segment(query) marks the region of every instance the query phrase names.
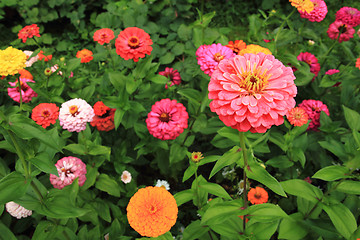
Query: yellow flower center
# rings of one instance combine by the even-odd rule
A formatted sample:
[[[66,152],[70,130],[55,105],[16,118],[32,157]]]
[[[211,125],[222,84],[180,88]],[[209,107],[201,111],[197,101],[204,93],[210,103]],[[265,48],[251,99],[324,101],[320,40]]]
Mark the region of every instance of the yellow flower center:
[[[74,117],[77,113],[78,115],[78,107],[75,105],[73,105],[69,107],[69,111]]]
[[[45,118],[46,118],[50,116],[50,112],[48,110],[44,110],[41,115]]]
[[[153,205],[151,205],[149,209],[149,212],[152,214],[156,212],[157,211],[157,207]]]
[[[215,61],[219,62],[225,58],[223,57],[225,56],[221,55],[221,53],[217,52],[219,53],[215,53],[214,58]]]
[[[252,71],[243,72],[242,74],[237,76],[241,79],[240,80],[239,86],[244,89],[248,91],[250,95],[253,94],[261,92],[267,85],[269,77],[271,76],[271,74],[267,74],[267,70],[266,68],[263,72],[262,67],[258,67],[254,66]],[[248,60],[248,69],[250,69],[250,63]]]
[[[160,121],[165,122],[169,122],[170,118],[168,114],[169,113],[162,112],[164,113],[161,113],[160,117]]]
[[[140,43],[139,38],[135,36],[133,36],[129,38],[128,43],[129,47],[131,48],[135,48],[139,47]]]

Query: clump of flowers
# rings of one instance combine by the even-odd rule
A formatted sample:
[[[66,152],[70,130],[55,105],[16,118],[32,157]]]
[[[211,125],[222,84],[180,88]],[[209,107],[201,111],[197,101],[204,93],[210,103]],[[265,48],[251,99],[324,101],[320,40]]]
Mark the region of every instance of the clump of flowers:
[[[14,81],[16,82],[9,82],[10,86],[13,86],[7,89],[8,93],[8,94],[14,101],[19,102],[20,102],[20,92],[21,90],[21,94],[22,102],[26,103],[29,102],[30,102],[33,97],[37,97],[38,95],[33,89],[28,86],[27,82],[35,82],[31,79],[29,79],[20,77],[19,80]],[[20,83],[20,89],[19,86],[18,86]]]
[[[311,130],[318,131],[318,127],[320,126],[320,117],[321,111],[323,111],[329,116],[330,114],[328,109],[326,105],[322,102],[318,100],[303,100],[298,106],[304,109],[308,115],[310,120],[309,126],[307,130]]]
[[[18,34],[18,38],[22,40],[23,43],[25,43],[29,37],[30,38],[31,38],[35,36],[40,37],[39,31],[39,27],[35,24],[33,24],[31,25],[25,26],[24,28],[20,30]]]
[[[327,32],[329,38],[336,40],[337,38],[340,43],[344,41],[349,41],[353,36],[355,32],[355,29],[349,25],[346,24],[341,21],[336,20],[336,21],[330,24],[328,29]],[[339,36],[340,33],[340,38]]]
[[[296,105],[294,98],[298,92],[294,82],[295,77],[291,68],[284,65],[272,55],[267,55],[263,53],[255,54],[246,54],[243,56],[236,55],[234,58],[223,60],[213,74],[210,80],[208,87],[209,93],[208,97],[213,100],[210,104],[210,109],[218,114],[220,119],[226,125],[243,132],[247,131],[263,133],[273,125],[281,125],[284,121],[283,116]]]
[[[290,110],[289,111],[286,116],[290,123],[291,124],[299,127],[307,123],[309,118],[305,110],[299,107],[296,107]]]
[[[256,54],[260,52],[261,52],[268,55],[272,55],[271,51],[269,49],[262,47],[259,45],[253,44],[249,44],[251,45],[247,45],[247,47],[239,52],[238,55],[243,55],[247,53],[251,53]]]
[[[58,119],[59,113],[59,108],[53,103],[41,103],[32,109],[32,113],[31,117],[37,124],[42,126],[43,128],[47,128],[51,124],[55,124],[57,119]]]
[[[199,161],[204,158],[201,152],[192,152],[191,155],[191,161],[193,161],[195,163],[201,162]]]
[[[170,184],[165,180],[157,180],[155,187],[162,187],[166,189],[168,192],[170,189]]]
[[[318,63],[318,59],[312,54],[308,52],[301,52],[297,57],[298,60],[301,61],[306,62],[310,67],[310,72],[316,75],[314,76],[313,81],[317,75],[320,71],[321,67],[320,68],[320,63]]]
[[[39,60],[39,55],[37,55],[33,57],[30,58],[30,57],[33,53],[33,51],[32,51],[24,50],[26,51],[22,51],[26,54],[27,60],[25,63],[26,67],[31,67],[33,63],[34,63]]]
[[[114,32],[110,29],[108,28],[105,28],[98,30],[94,33],[93,37],[94,41],[95,41],[102,45],[105,43],[110,43],[111,40],[115,38]]]
[[[164,71],[159,72],[160,75],[167,77],[170,81],[169,80],[170,86],[170,87],[176,85],[180,85],[181,81],[181,77],[179,72],[178,71],[178,70],[172,68],[166,67]],[[166,83],[165,88],[168,89],[168,84],[167,85]]]
[[[54,188],[61,189],[65,187],[66,186],[71,185],[76,178],[78,178],[78,182],[79,186],[83,186],[86,180],[86,175],[87,171],[86,168],[86,164],[81,161],[81,159],[75,157],[69,156],[70,157],[65,157],[57,161],[55,165],[57,169],[59,177],[55,175],[51,174],[50,175],[50,181]]]
[[[116,53],[126,60],[132,59],[136,62],[138,62],[139,58],[144,58],[145,54],[150,55],[152,50],[151,46],[153,43],[151,39],[149,34],[142,29],[135,27],[129,27],[120,32],[115,42]]]
[[[237,54],[242,50],[246,48],[246,43],[241,40],[236,40],[233,42],[234,41],[230,41],[229,40],[228,45],[225,46],[229,48],[236,54]]]
[[[301,17],[304,18],[305,18],[312,22],[321,22],[326,16],[328,11],[327,8],[325,1],[321,0],[311,0],[314,5],[314,9],[309,13],[305,11],[299,11]]]
[[[64,102],[61,106],[59,114],[60,125],[65,129],[66,129],[71,132],[75,132],[73,131],[79,132],[85,130],[87,122],[91,122],[92,121],[95,114],[93,108],[84,100],[79,98],[75,98],[66,102]]]
[[[1,76],[5,76],[17,74],[19,70],[24,68],[26,67],[25,63],[27,59],[26,54],[20,50],[17,49],[10,46],[4,50],[0,50],[0,74]]]
[[[336,21],[340,21],[352,27],[355,27],[359,25],[360,23],[360,12],[358,9],[350,7],[341,7],[336,13]]]
[[[87,49],[83,49],[79,51],[78,51],[76,55],[76,57],[81,59],[81,63],[87,63],[91,61],[92,59],[93,61],[93,52]]]
[[[188,114],[185,107],[180,103],[175,100],[166,99],[162,99],[154,104],[151,110],[148,114],[146,121],[147,127],[150,134],[159,139],[164,140],[172,140],[177,138],[188,126]]]
[[[267,202],[268,200],[268,194],[266,190],[264,188],[260,187],[255,187],[257,188],[251,188],[249,192],[248,193],[248,200],[253,204],[262,204]]]
[[[221,43],[215,44],[215,43],[211,45],[203,45],[198,48],[196,52],[197,59],[199,66],[200,64],[200,69],[210,76],[211,76],[216,67],[219,63],[220,61],[224,59],[228,59],[234,57],[236,54],[229,48],[220,44]]]
[[[52,59],[52,55],[44,55],[44,52],[41,50],[38,54],[38,60],[44,60],[44,62],[47,62],[51,60]]]
[[[94,104],[94,111],[95,115],[93,119],[90,124],[91,124],[91,126],[95,127],[100,131],[109,131],[115,128],[114,121],[114,117],[116,109],[113,109],[106,106],[102,101],[99,101]]]
[[[121,177],[121,181],[126,184],[131,182],[132,178],[131,173],[125,170],[124,172],[123,170]]]
[[[25,218],[32,215],[32,211],[27,209],[16,203],[12,201],[7,203],[6,203],[5,207],[6,207],[7,212],[12,216],[18,219]]]
[[[312,1],[308,0],[289,0],[289,1],[293,7],[294,6],[300,12],[305,12],[309,13],[314,10],[314,5]]]
[[[127,207],[127,216],[130,226],[142,236],[151,237],[157,237],[164,234],[170,230],[172,226],[176,223],[178,211],[178,209],[175,198],[163,187],[156,187],[148,186],[148,187],[139,189],[131,198]]]

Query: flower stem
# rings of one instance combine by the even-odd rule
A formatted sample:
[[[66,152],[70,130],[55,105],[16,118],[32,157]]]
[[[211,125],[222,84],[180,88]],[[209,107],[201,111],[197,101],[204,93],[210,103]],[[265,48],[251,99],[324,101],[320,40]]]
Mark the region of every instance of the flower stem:
[[[322,57],[322,63],[321,61],[320,65],[322,68],[325,63],[326,63],[327,57],[332,51],[337,43],[340,36],[340,33],[338,37],[334,42],[328,50]]]
[[[20,100],[19,99],[20,106],[20,112],[22,109],[22,93],[21,84],[20,77],[17,84],[18,90],[19,88]]]
[[[8,130],[7,131],[15,147],[17,154],[19,158],[22,163],[24,170],[26,180],[29,176],[29,171],[23,154],[19,145],[15,138],[14,133]]]
[[[245,140],[244,132],[239,132],[240,144],[242,151],[244,160],[243,177],[244,190],[243,193],[243,199],[244,203],[243,208],[246,209],[248,204],[247,201],[247,182],[246,169],[248,166],[247,151],[246,147]],[[243,225],[243,230],[245,233],[246,225],[246,221],[244,216]]]
[[[34,182],[32,180],[31,185],[34,191],[38,196],[41,203],[43,203],[43,197],[40,191]]]
[[[196,204],[199,210],[201,208],[200,199],[199,191],[198,190],[199,186],[198,184],[198,180],[197,169],[195,172],[195,182],[196,190],[197,204]]]
[[[277,46],[276,48],[277,41],[281,31],[283,28],[285,24],[295,12],[296,10],[296,8],[294,8],[292,12],[286,17],[280,26],[274,39],[275,47],[275,54],[277,51]]]

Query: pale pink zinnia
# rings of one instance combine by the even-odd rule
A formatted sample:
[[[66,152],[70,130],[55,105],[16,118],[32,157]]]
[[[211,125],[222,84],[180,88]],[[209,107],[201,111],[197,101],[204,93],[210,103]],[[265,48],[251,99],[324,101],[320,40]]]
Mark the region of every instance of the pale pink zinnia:
[[[355,31],[355,29],[349,25],[348,25],[341,21],[336,20],[336,21],[330,24],[328,29],[327,31],[328,37],[334,40],[338,39],[339,42],[348,41],[351,39],[349,38],[353,38]],[[340,38],[339,35],[339,33],[340,34]]]
[[[25,218],[32,215],[32,211],[27,209],[16,203],[11,201],[11,202],[6,203],[6,209],[9,214],[14,217],[18,219]]]
[[[320,117],[321,111],[324,111],[329,117],[329,111],[326,105],[322,102],[318,100],[303,100],[298,106],[304,109],[308,115],[310,120],[312,120],[310,122],[307,130],[311,130],[318,131],[318,127],[320,126]]]
[[[210,76],[211,76],[216,67],[219,63],[221,60],[230,58],[235,56],[236,54],[229,48],[218,43],[218,44],[207,45],[203,45],[198,48],[196,52],[198,63],[200,65],[200,69]]]
[[[352,27],[355,27],[359,25],[360,23],[360,12],[358,9],[350,7],[343,7],[337,11],[336,14],[336,19],[337,21],[341,21],[346,24]]]
[[[82,131],[86,129],[86,125],[87,123],[92,121],[95,114],[93,108],[84,100],[79,98],[75,98],[75,99],[70,100],[62,104],[59,112],[59,116],[60,124],[63,128],[69,130],[67,131],[74,132],[74,131],[78,132]]]
[[[296,105],[294,98],[298,92],[294,81],[295,77],[291,68],[284,65],[272,55],[267,55],[263,53],[257,54],[246,54],[243,56],[238,55],[233,58],[224,60],[219,63],[218,67],[213,73],[208,86],[209,94],[209,99],[214,99],[210,104],[211,111],[216,112],[225,125],[243,132],[247,131],[263,133],[273,125],[281,125],[284,121],[283,116]]]
[[[314,8],[310,13],[299,11],[301,17],[304,18],[305,18],[312,22],[320,22],[325,18],[328,11],[327,8],[325,1],[321,0],[311,0],[313,3],[314,4]]]
[[[175,100],[166,99],[162,99],[154,104],[152,107],[151,112],[149,112],[146,121],[147,127],[150,134],[159,139],[164,140],[172,140],[177,138],[188,126],[188,114],[185,107],[180,103]]]
[[[308,52],[301,52],[297,57],[298,60],[301,61],[306,62],[310,67],[310,72],[314,74],[315,74],[313,81],[320,71],[320,64],[318,63],[318,59],[312,54]]]
[[[131,182],[132,178],[131,173],[125,170],[124,172],[123,170],[121,177],[121,181],[125,183],[126,184]]]
[[[25,53],[27,57],[27,61],[25,63],[26,67],[31,67],[33,63],[37,62],[39,59],[39,57],[37,53],[36,56],[34,56],[30,58],[30,57],[33,53],[33,51],[24,50],[23,52]]]
[[[19,79],[20,81],[20,85],[22,102],[25,103],[30,102],[33,97],[37,97],[39,95],[26,83],[29,82],[36,82],[30,79],[20,77]],[[8,88],[8,94],[14,101],[19,102],[20,102],[20,93],[18,85],[18,80],[14,81],[16,82],[8,82],[12,88]]]
[[[86,175],[87,171],[86,168],[86,164],[81,161],[80,159],[75,157],[69,156],[70,157],[65,157],[57,161],[55,165],[57,169],[59,177],[55,175],[51,174],[50,175],[50,181],[52,185],[56,188],[61,189],[65,187],[66,186],[71,185],[76,178],[78,178],[78,182],[79,186],[83,186],[86,180]]]
[[[181,77],[179,72],[178,71],[178,70],[172,68],[166,67],[164,71],[159,72],[159,74],[168,78],[169,79],[170,87],[174,85],[180,85],[181,81]],[[167,85],[166,83],[165,88],[168,89],[168,84]]]

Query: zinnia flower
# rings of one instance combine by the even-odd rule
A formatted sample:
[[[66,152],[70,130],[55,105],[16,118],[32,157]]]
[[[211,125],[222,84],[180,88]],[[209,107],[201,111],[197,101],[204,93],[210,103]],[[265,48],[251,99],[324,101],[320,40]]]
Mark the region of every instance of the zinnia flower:
[[[20,77],[19,80],[20,80],[20,84],[22,101],[24,103],[30,102],[33,97],[37,97],[38,96],[36,92],[31,88],[28,86],[27,82],[34,82],[33,80],[25,78]],[[16,82],[9,82],[9,84],[14,88],[8,88],[8,94],[14,101],[19,102],[20,102],[20,93],[18,85],[18,80],[14,81]]]
[[[296,7],[299,12],[305,12],[309,13],[314,10],[314,5],[312,1],[308,0],[289,0],[292,6]]]
[[[59,177],[55,175],[51,174],[50,175],[50,181],[54,188],[62,189],[66,186],[71,185],[76,178],[78,178],[78,182],[79,186],[83,186],[86,180],[86,175],[87,171],[86,168],[86,164],[81,161],[80,159],[75,157],[69,156],[70,157],[65,157],[57,161],[55,165],[57,169]]]
[[[207,45],[203,45],[198,48],[196,52],[197,59],[200,66],[200,69],[210,76],[211,76],[216,67],[219,63],[221,60],[231,58],[236,55],[235,54],[231,49],[218,43],[218,44]]]
[[[116,51],[118,55],[119,55],[126,60],[132,59],[136,62],[138,62],[139,58],[144,58],[145,54],[150,55],[152,50],[151,46],[153,43],[151,39],[149,34],[148,34],[143,30],[139,28],[135,27],[129,27],[120,32],[115,42]]]
[[[336,13],[336,21],[340,21],[352,27],[355,27],[359,25],[360,23],[360,12],[358,9],[350,7],[341,7]]]
[[[4,50],[0,50],[0,75],[3,76],[12,75],[17,74],[19,70],[24,68],[26,67],[25,63],[27,58],[25,53],[24,53],[20,50],[14,48],[10,46]]]
[[[31,38],[35,36],[40,37],[39,31],[39,27],[35,24],[30,25],[24,27],[24,28],[19,31],[18,36],[19,39],[23,39],[22,40],[24,44],[28,38]]]
[[[360,69],[360,57],[358,58],[357,58],[355,66],[356,67]]]
[[[301,52],[297,57],[298,60],[301,61],[306,62],[310,67],[310,72],[314,74],[315,74],[313,81],[320,71],[321,68],[319,62],[318,64],[318,59],[312,54],[308,52]]]
[[[251,53],[256,54],[260,52],[261,52],[268,55],[272,55],[271,51],[268,49],[255,44],[249,44],[251,45],[247,45],[247,47],[239,52],[238,55],[243,55],[247,53]]]
[[[257,188],[251,188],[249,192],[248,193],[248,200],[253,204],[259,204],[266,203],[268,200],[268,194],[266,190],[264,188],[260,187],[255,187]]]
[[[342,21],[337,21],[336,19],[336,21],[329,25],[329,27],[327,31],[329,38],[336,40],[337,38],[340,43],[344,41],[349,41],[353,36],[355,32],[355,29],[349,25],[344,24]],[[339,33],[340,34],[340,38],[339,35]]]
[[[321,111],[324,111],[328,116],[330,115],[327,106],[320,101],[318,100],[303,100],[298,106],[304,109],[308,115],[311,121],[307,130],[311,130],[318,131],[318,127],[320,126],[320,117]]]
[[[159,139],[164,140],[172,140],[177,138],[188,126],[188,114],[185,107],[180,103],[175,100],[166,99],[162,99],[154,104],[151,110],[148,114],[146,121],[147,127],[150,134]]]
[[[165,180],[157,180],[155,187],[162,187],[166,189],[168,191],[170,190],[170,186],[168,182]]]
[[[5,207],[6,207],[7,212],[12,216],[18,219],[25,218],[32,215],[32,211],[27,209],[16,203],[12,201],[7,203],[6,203]]]
[[[33,80],[33,78],[32,74],[28,71],[24,69],[20,69],[18,72],[20,75],[20,77],[29,79]]]
[[[127,216],[130,226],[142,236],[151,237],[157,237],[164,234],[170,230],[172,226],[176,223],[178,211],[178,209],[175,198],[164,188],[160,187],[156,187],[148,186],[148,187],[139,189],[131,198],[127,207]]]
[[[320,22],[325,18],[328,11],[327,8],[325,1],[321,0],[311,0],[314,5],[314,9],[309,13],[305,11],[299,11],[301,18],[305,18],[312,22]]]
[[[209,92],[209,99],[214,99],[210,104],[211,111],[216,112],[225,125],[243,132],[247,131],[263,133],[273,125],[281,125],[284,121],[283,116],[296,105],[294,98],[298,92],[294,81],[295,77],[291,68],[284,65],[272,55],[267,55],[263,53],[258,53],[257,55],[253,54],[238,55],[233,58],[222,61],[212,75],[208,88]]]
[[[114,33],[111,29],[107,28],[103,28],[103,29],[98,30],[94,33],[93,38],[95,42],[96,40],[99,44],[103,45],[105,43],[110,43],[111,40],[115,38]]]
[[[241,40],[235,40],[235,42],[231,41],[228,42],[228,45],[225,46],[229,48],[236,54],[237,54],[242,50],[246,48],[246,43]]]
[[[44,62],[47,62],[51,60],[52,59],[52,55],[46,55],[42,54],[45,53],[41,50],[38,54],[38,59],[41,60],[39,61],[44,60]]]
[[[91,51],[87,49],[83,49],[79,51],[78,51],[76,55],[76,57],[81,59],[81,63],[87,63],[91,61],[92,59],[93,61],[93,56],[91,55],[93,55],[92,51]]]
[[[124,172],[123,170],[121,177],[121,181],[125,183],[126,184],[131,182],[132,178],[131,173],[125,170]]]
[[[181,81],[181,77],[179,71],[175,69],[166,67],[164,71],[159,72],[159,74],[164,76],[168,78],[170,81],[170,87],[174,85],[180,85]],[[166,83],[165,88],[168,89],[168,84],[167,85]]]
[[[86,129],[86,123],[92,121],[95,114],[93,108],[84,100],[79,98],[75,98],[64,103],[61,106],[59,114],[60,125],[65,129],[66,129],[71,132],[75,132],[74,131],[78,132],[82,131]]]
[[[114,117],[116,109],[113,109],[106,106],[102,101],[98,101],[98,102],[94,104],[94,111],[95,115],[91,123],[90,122],[91,126],[95,127],[100,131],[109,131],[115,128],[114,121]]]
[[[324,73],[327,75],[332,75],[339,72],[339,70],[335,69],[331,69],[327,71]]]
[[[57,119],[58,119],[59,113],[59,108],[53,103],[41,103],[32,109],[32,113],[31,117],[37,124],[42,126],[43,128],[47,128],[51,124],[55,124]]]
[[[24,50],[26,51],[22,51],[26,54],[27,60],[25,63],[26,67],[31,67],[33,63],[34,63],[39,60],[39,55],[37,55],[33,57],[30,58],[30,57],[33,53],[33,51],[32,51]]]
[[[295,126],[299,126],[299,127],[307,123],[309,118],[305,110],[299,107],[295,107],[288,112],[286,116],[290,123],[291,124]]]
[[[199,161],[204,158],[205,157],[203,157],[201,152],[192,152],[191,155],[191,160],[195,163],[201,162]]]

